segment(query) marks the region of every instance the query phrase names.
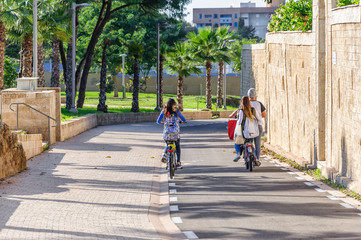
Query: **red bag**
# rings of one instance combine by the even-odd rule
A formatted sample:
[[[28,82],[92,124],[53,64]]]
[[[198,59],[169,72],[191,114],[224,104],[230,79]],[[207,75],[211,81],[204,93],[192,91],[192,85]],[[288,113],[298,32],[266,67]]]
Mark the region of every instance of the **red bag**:
[[[234,133],[237,122],[237,120],[235,119],[230,119],[232,120],[228,120],[228,135],[230,140],[233,140],[234,138]]]

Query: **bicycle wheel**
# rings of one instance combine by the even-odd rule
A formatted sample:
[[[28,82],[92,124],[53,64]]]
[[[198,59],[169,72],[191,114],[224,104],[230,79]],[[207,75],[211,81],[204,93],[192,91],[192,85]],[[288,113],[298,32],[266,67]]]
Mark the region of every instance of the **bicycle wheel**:
[[[172,179],[174,178],[175,168],[176,167],[174,163],[175,159],[174,153],[171,153],[169,159],[169,164],[170,178]]]
[[[249,157],[248,166],[249,164],[249,171],[253,171],[253,158],[251,154]]]

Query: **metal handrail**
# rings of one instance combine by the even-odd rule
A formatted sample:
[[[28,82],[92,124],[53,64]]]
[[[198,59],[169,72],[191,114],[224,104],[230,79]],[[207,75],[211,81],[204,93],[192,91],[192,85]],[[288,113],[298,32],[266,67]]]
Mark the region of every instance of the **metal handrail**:
[[[48,142],[50,146],[50,120],[50,119],[54,121],[55,121],[56,124],[52,126],[51,127],[56,127],[58,124],[57,120],[44,113],[33,107],[25,103],[12,103],[9,105],[9,109],[14,112],[15,110],[11,108],[13,104],[17,106],[16,110],[17,114],[17,119],[16,126],[17,130],[19,129],[18,126],[19,109],[19,105],[24,105],[28,107],[45,116],[48,118]]]

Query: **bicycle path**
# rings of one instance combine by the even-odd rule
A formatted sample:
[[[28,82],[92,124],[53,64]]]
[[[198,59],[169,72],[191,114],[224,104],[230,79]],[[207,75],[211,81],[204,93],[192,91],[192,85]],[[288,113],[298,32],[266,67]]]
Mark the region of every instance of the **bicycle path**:
[[[171,217],[180,229],[188,234],[189,239],[316,239],[361,239],[361,212],[342,201],[345,197],[341,194],[337,197],[331,195],[328,186],[315,186],[312,180],[291,168],[279,165],[273,160],[267,158],[262,160],[262,167],[256,167],[253,172],[247,171],[241,161],[236,164],[231,160],[235,157],[233,143],[228,138],[226,131],[226,119],[222,122],[215,122],[211,125],[195,126],[187,126],[182,129],[182,161],[185,168],[176,172],[175,180],[170,181]]]
[[[0,239],[18,240],[29,239],[40,239],[44,240],[63,239],[127,239],[134,240],[163,239],[157,232],[157,224],[153,224],[150,220],[152,211],[156,211],[151,207],[151,200],[154,196],[152,189],[156,174],[163,174],[158,166],[161,152],[164,145],[162,140],[161,127],[153,123],[140,123],[98,127],[66,141],[52,146],[50,150],[28,161],[28,170],[0,183]]]

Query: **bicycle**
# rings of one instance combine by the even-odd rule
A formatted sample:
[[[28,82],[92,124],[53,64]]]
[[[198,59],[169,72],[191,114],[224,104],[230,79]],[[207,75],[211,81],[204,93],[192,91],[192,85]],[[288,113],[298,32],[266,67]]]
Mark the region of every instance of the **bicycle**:
[[[245,161],[246,169],[249,169],[249,171],[253,171],[253,167],[255,166],[259,166],[260,164],[256,161],[255,152],[255,148],[253,144],[251,139],[245,139],[245,141],[243,145],[243,156]]]
[[[175,172],[177,169],[177,161],[176,146],[175,141],[166,141],[168,146],[167,153],[167,159],[168,157],[167,166],[168,171],[169,169],[170,179],[173,179],[175,174]]]

